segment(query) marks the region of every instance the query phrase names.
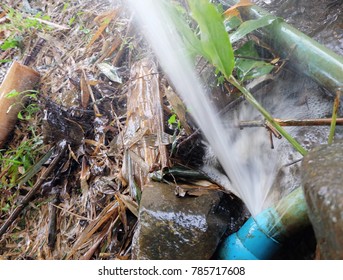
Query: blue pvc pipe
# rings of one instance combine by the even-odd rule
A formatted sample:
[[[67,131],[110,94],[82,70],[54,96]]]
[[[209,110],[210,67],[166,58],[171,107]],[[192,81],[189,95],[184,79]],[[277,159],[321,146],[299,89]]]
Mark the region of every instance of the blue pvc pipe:
[[[277,206],[268,208],[256,216],[249,218],[245,224],[241,227],[239,231],[229,236],[221,245],[218,251],[218,258],[229,260],[246,260],[269,259],[280,249],[283,241],[297,231],[309,224],[307,213],[307,209],[302,189],[298,188],[283,199],[280,202]]]

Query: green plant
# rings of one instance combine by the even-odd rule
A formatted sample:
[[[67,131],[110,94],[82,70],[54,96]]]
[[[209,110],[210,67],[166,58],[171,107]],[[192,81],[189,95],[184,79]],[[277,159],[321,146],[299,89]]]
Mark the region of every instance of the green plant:
[[[34,126],[29,125],[24,137],[18,146],[13,149],[0,150],[0,170],[6,170],[6,174],[0,178],[0,187],[12,187],[16,184],[19,177],[32,167],[41,152],[43,141],[42,136],[37,134]],[[39,110],[39,107],[37,103],[37,91],[29,90],[30,91],[18,92],[14,90],[6,95],[6,98],[15,98],[19,97],[20,103],[24,99],[29,99],[32,101],[18,113],[18,118],[22,120],[29,121],[36,115]],[[29,181],[29,186],[33,183]],[[16,103],[12,105],[13,107]]]
[[[268,62],[263,60],[258,60],[259,56],[256,49],[254,41],[251,40],[245,43],[245,44],[235,51],[235,55],[237,56],[235,60],[235,67],[237,79],[242,82],[262,76],[270,73],[274,69],[274,65]]]
[[[23,138],[20,144],[14,149],[0,150],[0,170],[6,170],[6,174],[0,178],[0,188],[5,187],[7,188],[16,185],[18,178],[26,172],[35,162],[37,158],[41,152],[43,140],[41,136],[36,134],[34,128],[30,126],[28,136]],[[33,185],[31,181],[28,181],[29,185]]]
[[[8,22],[0,25],[0,31],[6,31],[8,37],[4,41],[0,46],[1,50],[5,50],[18,47],[21,47],[23,40],[23,36],[27,33],[31,33],[38,30],[41,31],[46,30],[50,30],[50,27],[42,21],[49,21],[50,17],[39,12],[35,16],[31,17],[25,15],[12,8],[7,8],[7,16]]]
[[[38,92],[34,90],[30,90],[22,92],[18,92],[15,90],[13,90],[7,94],[5,98],[15,98],[20,97],[20,102],[23,108],[18,114],[18,119],[27,121],[31,119],[40,109],[37,103],[37,94]],[[28,105],[24,107],[24,103],[23,100],[27,101],[28,100],[30,101]],[[14,103],[9,109],[10,110],[12,106],[16,106],[17,104],[18,103]]]
[[[244,96],[264,117],[284,138],[288,140],[299,153],[304,155],[308,152],[277,123],[269,113],[261,106],[250,92],[234,77],[233,72],[235,65],[235,60],[231,41],[225,27],[223,18],[214,5],[207,0],[187,0],[190,8],[193,19],[197,22],[200,34],[200,38],[196,35],[197,31],[193,30],[181,14],[174,8],[170,8],[170,13],[185,45],[190,51],[193,56],[200,55],[204,57],[222,73],[226,80],[238,89]],[[254,22],[239,26],[233,35],[238,40],[255,29]],[[256,25],[257,28],[273,22],[276,18],[269,18],[262,22]]]
[[[176,114],[175,113],[171,115],[168,120],[168,124],[172,126],[174,126],[180,130],[181,128],[181,123],[179,119],[178,119]]]

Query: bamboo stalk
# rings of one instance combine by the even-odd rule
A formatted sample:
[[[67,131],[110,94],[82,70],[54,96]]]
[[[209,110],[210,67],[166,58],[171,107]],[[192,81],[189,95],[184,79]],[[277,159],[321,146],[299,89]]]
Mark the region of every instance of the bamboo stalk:
[[[164,130],[162,94],[159,89],[159,82],[157,72],[157,66],[154,61],[147,57],[138,61],[132,66],[131,73],[131,86],[127,98],[127,112],[126,129],[124,132],[123,137],[125,152],[122,170],[123,177],[129,184],[132,196],[139,197],[139,190],[150,180],[148,176],[149,171],[158,168],[162,169],[168,166],[168,155],[166,147],[163,140]],[[147,141],[146,135],[155,136],[156,140],[156,144],[151,145],[151,141]]]
[[[333,93],[335,93],[343,87],[343,57],[337,54],[304,34],[285,22],[281,21],[274,21],[271,25],[264,28],[257,32],[257,35],[270,44],[274,50],[278,50],[283,57],[288,57],[290,53],[291,64],[300,72],[305,74],[326,88]],[[257,19],[270,14],[257,6],[240,7],[241,14],[247,19]],[[232,5],[237,4],[238,0],[224,0],[225,4]]]
[[[9,135],[13,129],[17,120],[17,116],[24,104],[24,100],[22,100],[25,96],[25,92],[29,90],[33,90],[34,86],[38,83],[40,77],[38,72],[37,72],[32,69],[17,62],[14,62],[5,77],[0,87],[0,148],[4,145]],[[12,97],[8,97],[9,92],[10,93],[14,91],[21,93]]]

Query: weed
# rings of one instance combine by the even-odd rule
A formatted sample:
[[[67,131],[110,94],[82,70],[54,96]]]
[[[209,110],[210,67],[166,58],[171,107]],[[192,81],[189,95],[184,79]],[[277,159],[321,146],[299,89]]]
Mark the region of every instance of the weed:
[[[41,152],[40,150],[42,146],[43,140],[41,136],[35,134],[35,131],[33,127],[29,127],[31,138],[24,137],[19,146],[14,149],[0,150],[0,166],[1,170],[7,170],[6,175],[0,179],[0,188],[4,188],[8,189],[16,185],[17,179],[27,171],[35,162],[37,158]],[[31,181],[29,181],[29,185],[33,185]]]
[[[34,90],[30,90],[22,92],[18,92],[15,90],[13,90],[7,94],[5,98],[11,98],[20,97],[20,99],[19,103],[21,103],[21,105],[25,105],[23,104],[23,100],[28,101],[30,101],[28,105],[26,106],[22,106],[23,108],[18,114],[18,119],[27,121],[31,119],[40,109],[37,103],[37,94],[38,92]],[[8,110],[10,110],[12,106],[16,106],[18,102],[12,105]]]
[[[41,135],[37,135],[36,130],[34,126],[29,125],[25,134],[19,145],[14,149],[0,150],[0,170],[6,170],[6,174],[0,178],[0,188],[7,187],[11,188],[17,183],[17,179],[29,169],[35,162],[37,158],[41,153],[43,139]],[[18,114],[19,119],[27,121],[32,120],[39,110],[39,107],[37,103],[37,92],[32,90],[19,93],[14,90],[6,95],[7,98],[22,96],[20,97],[31,100],[30,104],[24,107]],[[31,181],[28,185],[32,185]]]
[[[181,123],[179,119],[178,119],[176,114],[175,113],[171,115],[168,120],[168,124],[171,126],[180,130],[181,128]]]
[[[6,17],[8,21],[0,26],[0,31],[6,31],[7,37],[4,41],[0,46],[1,50],[5,50],[13,48],[21,48],[23,41],[24,35],[28,33],[31,34],[36,31],[42,31],[51,29],[52,28],[45,24],[41,20],[49,21],[50,17],[39,12],[35,16],[31,17],[25,15],[19,12],[12,8],[7,8],[7,13]]]

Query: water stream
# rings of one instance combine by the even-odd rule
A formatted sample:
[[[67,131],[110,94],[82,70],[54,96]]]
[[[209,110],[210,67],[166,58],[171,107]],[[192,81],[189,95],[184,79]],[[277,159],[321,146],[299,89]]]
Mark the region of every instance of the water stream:
[[[214,151],[231,182],[230,189],[242,199],[251,213],[256,215],[263,209],[269,190],[273,182],[278,165],[276,155],[269,149],[262,148],[270,145],[268,137],[263,129],[252,129],[240,131],[232,125],[234,120],[223,120],[218,117],[216,108],[212,106],[207,93],[195,71],[192,63],[184,52],[185,48],[167,12],[160,1],[150,0],[139,1],[129,0],[134,9],[147,38],[170,81],[181,96],[192,115]],[[238,116],[249,119],[257,113],[249,106],[246,110],[240,110]]]

